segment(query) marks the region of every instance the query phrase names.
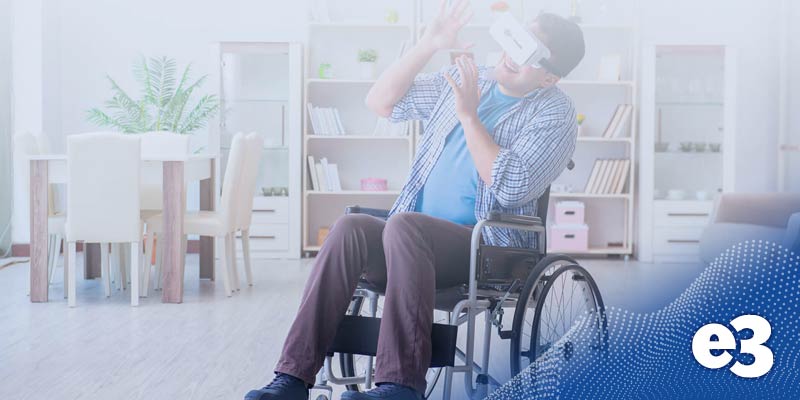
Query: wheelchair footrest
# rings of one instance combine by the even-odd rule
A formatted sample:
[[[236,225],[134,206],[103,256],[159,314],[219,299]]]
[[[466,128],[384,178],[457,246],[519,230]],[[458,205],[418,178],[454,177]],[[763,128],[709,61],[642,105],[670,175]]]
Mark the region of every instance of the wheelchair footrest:
[[[344,317],[339,326],[333,342],[328,353],[340,353],[373,356],[377,355],[377,346],[381,319],[368,317],[348,315]],[[433,324],[431,337],[432,343],[432,354],[430,367],[436,368],[454,365],[457,339],[457,326],[445,324]]]

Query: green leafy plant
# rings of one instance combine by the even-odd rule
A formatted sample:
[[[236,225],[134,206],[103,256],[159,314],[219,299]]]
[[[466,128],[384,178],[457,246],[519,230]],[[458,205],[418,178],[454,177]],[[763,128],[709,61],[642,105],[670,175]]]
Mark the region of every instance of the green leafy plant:
[[[378,52],[374,49],[363,49],[358,51],[358,61],[361,62],[376,62],[378,57]]]
[[[152,131],[169,131],[182,134],[189,134],[205,126],[207,122],[219,109],[219,99],[213,95],[202,95],[193,105],[189,105],[195,91],[203,85],[207,77],[203,76],[192,82],[191,76],[191,65],[186,66],[178,81],[176,61],[167,57],[143,58],[133,66],[134,75],[141,88],[141,98],[136,100],[122,89],[112,77],[106,76],[111,85],[113,97],[105,103],[106,112],[96,107],[88,111],[88,120],[97,126],[115,129],[125,133],[138,133]]]

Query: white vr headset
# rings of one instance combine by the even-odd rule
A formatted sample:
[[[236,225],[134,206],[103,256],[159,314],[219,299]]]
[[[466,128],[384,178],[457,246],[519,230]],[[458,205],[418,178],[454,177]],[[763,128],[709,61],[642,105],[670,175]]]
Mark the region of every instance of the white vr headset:
[[[548,61],[552,54],[545,44],[509,13],[502,13],[496,19],[490,28],[490,33],[494,40],[497,41],[512,61],[519,65],[530,65],[536,68],[544,68],[555,75],[562,76]]]

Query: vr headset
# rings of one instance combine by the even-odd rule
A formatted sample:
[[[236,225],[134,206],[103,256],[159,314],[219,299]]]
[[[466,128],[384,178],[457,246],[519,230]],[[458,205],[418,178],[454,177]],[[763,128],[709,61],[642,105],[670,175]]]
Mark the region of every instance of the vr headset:
[[[548,71],[560,77],[564,76],[548,61],[552,54],[545,44],[509,13],[502,13],[494,22],[490,28],[490,33],[493,38],[501,47],[515,64],[522,66],[529,65],[535,68],[544,68]]]

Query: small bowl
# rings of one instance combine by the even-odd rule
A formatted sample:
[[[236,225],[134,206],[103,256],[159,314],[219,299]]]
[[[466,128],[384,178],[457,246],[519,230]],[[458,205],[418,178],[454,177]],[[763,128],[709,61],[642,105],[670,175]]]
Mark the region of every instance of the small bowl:
[[[656,142],[654,148],[655,146],[655,152],[666,152],[669,150],[670,144],[669,142]]]
[[[694,151],[699,152],[705,152],[707,147],[707,144],[703,142],[695,142],[693,145]]]
[[[721,151],[721,143],[709,143],[709,150],[712,152],[717,153]]]
[[[693,148],[693,143],[691,142],[681,142],[680,145],[680,150],[683,152],[691,152]]]

